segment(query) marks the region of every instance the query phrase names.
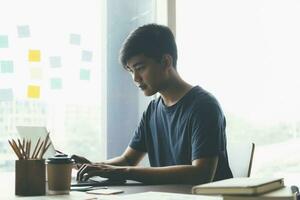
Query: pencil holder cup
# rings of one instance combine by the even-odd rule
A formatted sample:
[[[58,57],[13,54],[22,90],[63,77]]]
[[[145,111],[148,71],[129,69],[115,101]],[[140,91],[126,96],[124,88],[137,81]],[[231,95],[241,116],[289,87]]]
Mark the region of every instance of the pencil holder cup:
[[[30,160],[16,160],[15,165],[15,195],[24,196],[38,196],[45,195],[45,161],[44,159],[38,160],[34,160],[28,159]]]

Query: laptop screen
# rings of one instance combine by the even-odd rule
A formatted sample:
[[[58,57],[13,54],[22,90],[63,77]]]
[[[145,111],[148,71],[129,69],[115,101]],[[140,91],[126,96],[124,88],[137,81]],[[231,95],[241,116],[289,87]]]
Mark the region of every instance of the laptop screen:
[[[24,138],[27,140],[31,140],[31,146],[35,146],[36,145],[39,138],[41,138],[41,141],[45,139],[48,133],[48,132],[46,127],[28,126],[16,126],[16,128],[22,140]],[[55,154],[55,149],[51,140],[51,132],[49,135],[49,140],[51,144],[46,152],[45,151],[44,158],[46,158],[53,157]]]

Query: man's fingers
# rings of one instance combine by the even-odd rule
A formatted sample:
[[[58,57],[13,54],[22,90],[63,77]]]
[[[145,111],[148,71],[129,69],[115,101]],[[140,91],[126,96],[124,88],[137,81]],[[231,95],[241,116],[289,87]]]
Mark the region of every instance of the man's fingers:
[[[81,180],[81,176],[83,176],[83,174],[82,174],[85,169],[86,167],[87,169],[87,165],[85,164],[83,164],[80,168],[77,173],[76,180],[79,181]]]
[[[77,163],[81,161],[79,160],[81,160],[79,156],[75,155],[72,155],[71,158],[72,159]]]
[[[73,169],[79,170],[83,164],[75,163],[73,165]]]
[[[77,162],[76,167],[78,171],[83,165],[84,164],[78,164]]]
[[[89,171],[83,175],[82,181],[86,181],[87,180],[91,177],[96,176],[100,176],[101,174],[100,170],[92,170],[90,171]]]
[[[112,166],[108,165],[98,164],[83,164],[79,171],[78,171],[76,180],[79,181],[85,181],[89,178],[93,176],[99,176],[107,178],[112,178],[117,180],[121,179],[120,175],[120,171],[122,174],[123,168],[119,167]]]
[[[99,168],[96,166],[94,166],[90,164],[84,164],[79,170],[77,174],[77,180],[81,181],[88,178],[83,177],[85,176],[85,175],[90,173],[92,171],[96,171],[101,172],[101,168]]]
[[[83,157],[75,155],[73,155],[72,154],[71,159],[75,159],[73,160],[77,163],[91,163],[89,160]]]

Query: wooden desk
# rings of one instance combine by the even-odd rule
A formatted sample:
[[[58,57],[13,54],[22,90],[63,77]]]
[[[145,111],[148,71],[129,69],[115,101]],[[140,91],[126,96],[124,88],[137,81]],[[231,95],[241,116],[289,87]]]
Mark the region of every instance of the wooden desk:
[[[7,200],[18,200],[22,199],[29,200],[50,200],[54,199],[81,200],[86,200],[94,198],[93,200],[103,200],[107,199],[111,200],[115,198],[112,197],[117,197],[121,195],[132,194],[136,193],[152,191],[161,192],[166,192],[186,194],[190,194],[192,186],[193,185],[135,185],[113,186],[109,186],[109,188],[116,189],[120,189],[124,191],[124,193],[115,195],[109,195],[105,196],[86,194],[85,192],[81,192],[71,191],[69,195],[56,195],[48,196],[50,195],[43,196],[29,197],[25,197],[15,196],[15,185],[14,181],[15,176],[14,172],[0,172],[0,178],[1,182],[0,185],[0,199]],[[201,200],[222,200],[222,197],[211,197],[213,196],[207,197],[208,196],[190,195],[196,198],[194,199]],[[299,179],[300,175],[298,174],[292,179],[286,178],[286,185],[290,185],[299,183]]]
[[[1,180],[0,187],[0,199],[11,200],[17,199],[36,200],[43,200],[60,199],[75,200],[79,199],[82,200],[88,200],[96,196],[98,200],[105,199],[112,199],[111,195],[104,196],[87,194],[85,192],[81,192],[71,191],[69,195],[51,195],[31,197],[25,197],[15,196],[15,185],[14,181],[15,176],[14,172],[0,172],[0,179]],[[124,191],[124,193],[115,195],[112,196],[117,196],[137,193],[151,191],[164,192],[168,192],[186,194],[190,194],[192,185],[136,185],[113,186],[109,186],[109,188],[116,189],[120,189]],[[219,197],[211,199],[214,200],[223,200]],[[204,195],[202,200],[208,200]],[[199,197],[197,194],[197,200]],[[190,195],[193,196],[195,195]]]

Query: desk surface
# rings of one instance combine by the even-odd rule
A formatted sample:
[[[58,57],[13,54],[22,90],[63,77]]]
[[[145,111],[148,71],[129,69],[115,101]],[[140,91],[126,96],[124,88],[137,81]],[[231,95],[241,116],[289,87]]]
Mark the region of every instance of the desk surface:
[[[0,172],[0,179],[1,180],[0,187],[0,199],[11,200],[17,199],[38,200],[64,199],[71,200],[104,200],[108,199],[112,200],[116,198],[113,197],[119,197],[122,195],[133,194],[143,192],[153,191],[158,192],[167,192],[185,194],[190,194],[192,185],[135,185],[113,186],[109,186],[109,188],[114,189],[120,189],[125,192],[121,194],[111,195],[95,195],[89,194],[82,192],[71,191],[69,195],[51,195],[31,197],[23,197],[15,196],[15,192],[14,183],[15,176],[14,172]],[[202,200],[222,200],[222,197],[218,197],[194,195],[189,195],[194,198],[184,198],[187,200],[191,199]],[[298,174],[291,179],[289,178],[285,178],[286,185],[291,185],[295,184],[299,186],[299,180],[300,174]],[[164,200],[167,198],[159,199],[160,200]],[[173,197],[169,199],[174,199]]]
[[[102,200],[103,199],[113,199],[111,195],[96,195],[88,194],[84,192],[71,191],[69,195],[51,195],[31,197],[25,197],[15,196],[14,180],[15,176],[14,172],[0,172],[0,179],[2,182],[0,185],[0,199],[10,199],[8,200],[19,199],[35,200],[62,199],[75,200],[79,199],[83,200],[94,199]],[[186,194],[190,194],[191,192],[192,185],[136,185],[113,186],[109,186],[109,188],[114,189],[120,189],[125,192],[121,194],[112,195],[115,197],[122,195],[138,193],[143,192],[153,191],[158,192],[168,192]],[[219,200],[220,198],[217,197],[213,199]],[[206,200],[205,196],[202,200]],[[199,197],[197,194],[197,200]],[[190,195],[193,196],[195,195]]]

